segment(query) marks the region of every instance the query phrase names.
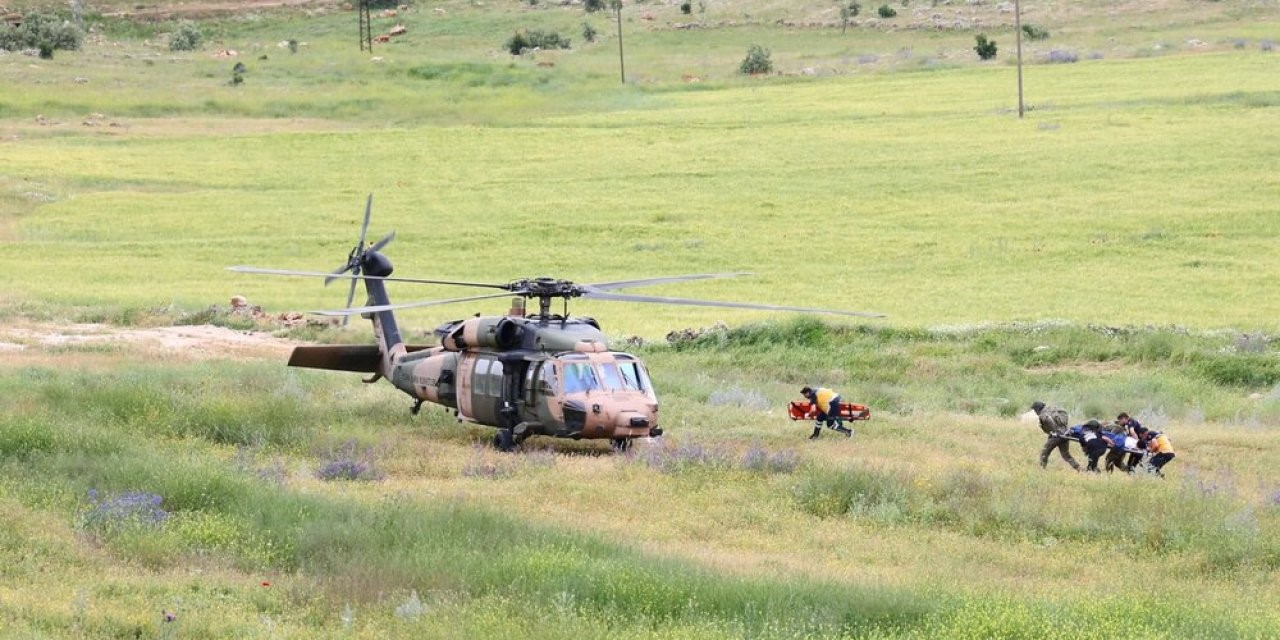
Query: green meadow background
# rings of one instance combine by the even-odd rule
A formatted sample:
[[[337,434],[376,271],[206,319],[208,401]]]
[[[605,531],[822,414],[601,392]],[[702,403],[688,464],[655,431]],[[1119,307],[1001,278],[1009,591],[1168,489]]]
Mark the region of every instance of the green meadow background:
[[[835,3],[750,2],[623,4],[627,81],[620,82],[613,16],[545,2],[429,2],[375,20],[375,33],[403,23],[409,33],[365,53],[355,47],[355,15],[338,7],[186,6],[206,35],[198,52],[167,50],[177,20],[107,17],[130,3],[90,4],[84,48],[45,59],[0,54],[0,579],[0,637],[1127,638],[1180,637],[1270,638],[1280,633],[1279,355],[1280,255],[1280,7],[1274,2],[1023,2],[1024,20],[1050,30],[1049,40],[1024,42],[1026,117],[1018,118],[1011,14],[995,4],[893,3],[900,17],[880,21],[872,5],[842,34]],[[751,271],[751,276],[634,290],[640,293],[883,312],[877,321],[573,300],[569,312],[593,316],[646,360],[662,398],[663,439],[619,456],[598,443],[533,440],[516,456],[486,449],[490,432],[432,410],[411,418],[407,397],[333,373],[285,370],[286,341],[367,342],[367,327],[285,329],[227,314],[227,300],[241,294],[270,314],[341,307],[346,290],[310,280],[229,273],[231,264],[328,271],[346,260],[369,193],[374,194],[372,238],[396,230],[387,252],[400,276],[500,282],[545,275],[590,282],[692,273]],[[1040,430],[1017,419],[1036,398],[1066,406],[1075,422],[1127,412],[1170,434],[1179,452],[1165,478],[1070,475],[1061,461],[1039,470]],[[79,323],[106,323],[105,332],[178,324],[276,333],[258,352],[170,350],[128,340],[59,341],[46,336],[85,330]],[[874,412],[854,439],[805,440],[809,426],[786,420],[785,404],[804,383],[830,384]],[[506,310],[499,301],[403,311],[400,322],[416,342],[443,320]],[[502,45],[518,29],[558,30],[574,47],[510,56]],[[776,73],[748,78],[736,70],[751,43],[770,48]],[[393,285],[395,301],[456,297],[467,289]],[[971,48],[978,32],[999,42],[999,58],[979,63]],[[242,85],[229,83],[234,62],[247,66]],[[582,41],[584,21],[600,32],[596,43]]]

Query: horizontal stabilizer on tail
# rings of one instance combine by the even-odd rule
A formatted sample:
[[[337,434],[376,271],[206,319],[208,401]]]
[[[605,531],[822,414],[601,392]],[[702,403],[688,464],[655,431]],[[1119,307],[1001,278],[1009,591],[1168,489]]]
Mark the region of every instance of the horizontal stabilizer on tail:
[[[381,363],[381,355],[377,345],[325,345],[323,346],[301,346],[295,347],[288,362],[288,366],[367,373],[377,373]]]
[[[377,373],[381,364],[382,355],[377,345],[322,345],[318,346],[301,346],[295,347],[288,362],[288,366],[366,373]],[[430,345],[406,345],[406,352],[410,353],[432,348]]]

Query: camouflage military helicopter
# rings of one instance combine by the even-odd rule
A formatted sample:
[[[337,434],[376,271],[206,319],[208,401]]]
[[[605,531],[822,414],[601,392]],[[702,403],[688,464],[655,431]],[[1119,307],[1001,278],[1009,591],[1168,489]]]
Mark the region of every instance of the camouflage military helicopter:
[[[742,273],[684,275],[584,284],[546,277],[523,279],[505,283],[486,283],[394,277],[391,261],[380,251],[394,239],[394,232],[365,247],[372,200],[370,195],[360,238],[343,266],[332,272],[297,271],[241,266],[228,268],[241,273],[324,277],[326,285],[341,278],[351,280],[347,309],[312,312],[338,316],[360,315],[372,321],[376,344],[297,346],[290,355],[289,366],[367,373],[366,384],[385,379],[413,399],[411,410],[415,416],[425,402],[452,409],[460,419],[496,428],[493,445],[508,452],[532,435],[579,439],[609,439],[616,450],[626,450],[634,439],[661,435],[658,398],[648,372],[639,357],[613,350],[594,318],[567,315],[567,302],[570,298],[836,314],[852,316],[883,317],[872,313],[708,300],[632,295],[615,291],[632,287],[746,275]],[[435,329],[439,345],[409,345],[403,340],[393,310],[477,301],[511,296],[512,308],[503,316],[479,316],[448,322]],[[385,287],[388,281],[496,289],[495,293],[448,299],[392,304]],[[363,282],[368,296],[367,305],[351,308],[356,282]],[[553,314],[552,301],[564,300],[564,313]],[[526,300],[538,300],[537,313],[526,313]]]

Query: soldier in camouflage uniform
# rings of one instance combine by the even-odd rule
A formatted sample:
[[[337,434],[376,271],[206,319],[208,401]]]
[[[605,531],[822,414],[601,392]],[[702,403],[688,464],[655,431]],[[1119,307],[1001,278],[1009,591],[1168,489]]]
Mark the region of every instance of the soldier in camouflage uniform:
[[[1036,401],[1031,408],[1038,416],[1040,428],[1048,436],[1040,455],[1040,463],[1042,468],[1046,468],[1050,454],[1056,448],[1064,460],[1076,471],[1080,471],[1080,465],[1074,460],[1069,451],[1068,446],[1070,441],[1067,437],[1068,425],[1068,416],[1065,410],[1059,407],[1047,407],[1044,402]]]

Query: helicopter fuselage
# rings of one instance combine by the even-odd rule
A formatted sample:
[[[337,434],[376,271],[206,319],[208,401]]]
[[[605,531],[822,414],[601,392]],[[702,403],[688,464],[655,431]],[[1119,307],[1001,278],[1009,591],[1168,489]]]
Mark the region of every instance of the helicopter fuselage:
[[[402,346],[386,356],[383,374],[392,384],[415,399],[454,409],[460,419],[508,430],[515,443],[533,434],[579,439],[610,439],[618,443],[662,433],[658,425],[658,399],[643,363],[633,355],[609,350],[607,341],[592,319],[547,319],[503,316],[474,318],[445,324],[435,331],[441,338],[441,345],[410,352]]]

